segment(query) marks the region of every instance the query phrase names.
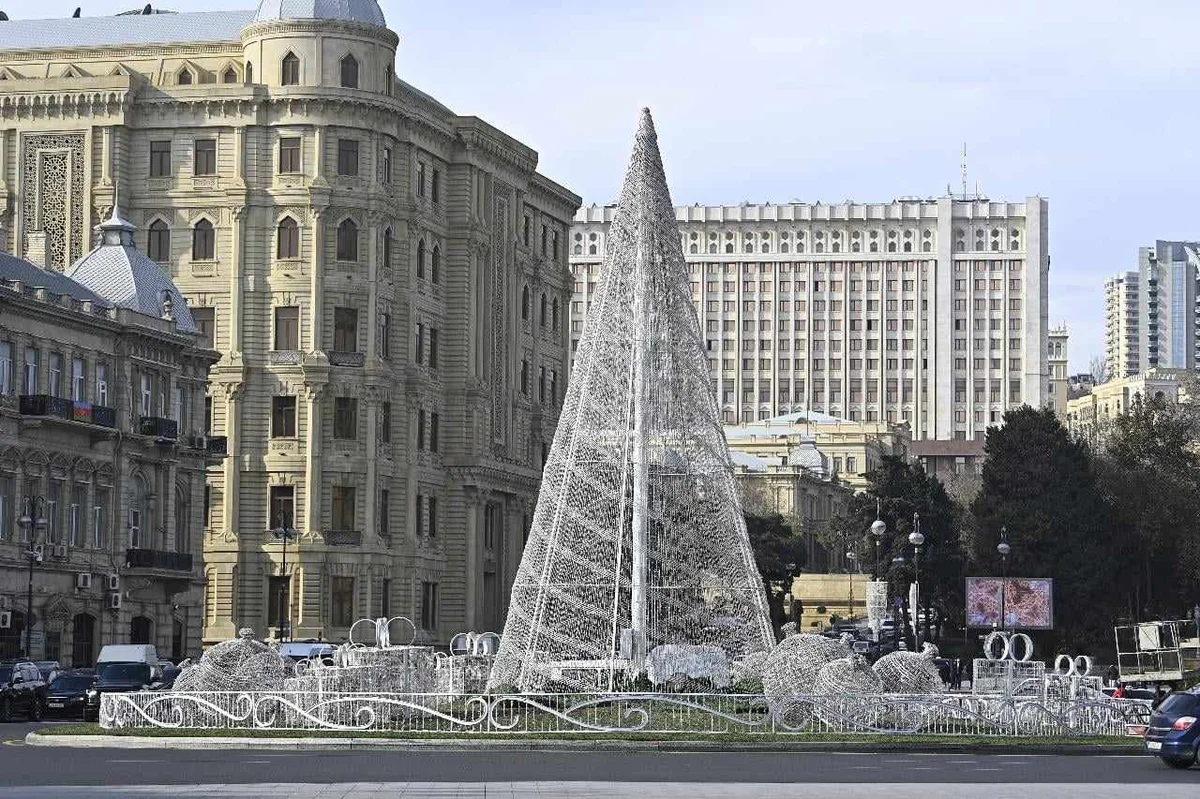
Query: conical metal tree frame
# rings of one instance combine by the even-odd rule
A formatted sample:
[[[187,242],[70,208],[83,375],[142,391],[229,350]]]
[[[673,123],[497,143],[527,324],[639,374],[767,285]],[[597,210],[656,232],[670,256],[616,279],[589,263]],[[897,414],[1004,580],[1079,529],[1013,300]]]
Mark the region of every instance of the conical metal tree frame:
[[[507,622],[488,686],[493,690],[539,691],[553,685],[575,690],[616,690],[627,676],[643,673],[649,651],[662,643],[717,646],[734,662],[774,645],[765,596],[748,539],[690,287],[690,280],[651,115],[643,111],[628,172],[608,237],[601,286],[588,314],[543,480],[532,526],[512,591]]]

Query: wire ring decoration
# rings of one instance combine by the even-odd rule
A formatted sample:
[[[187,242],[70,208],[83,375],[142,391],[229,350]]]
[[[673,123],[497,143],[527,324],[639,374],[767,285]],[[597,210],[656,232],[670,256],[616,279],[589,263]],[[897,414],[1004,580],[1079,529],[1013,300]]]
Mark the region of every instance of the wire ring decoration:
[[[1010,633],[1005,631],[993,630],[984,640],[983,648],[986,659],[990,661],[1004,661],[1027,662],[1032,659],[1034,649],[1032,640],[1026,633]],[[1017,658],[1016,644],[1019,640],[1023,644],[1021,656]],[[996,652],[995,647],[998,642],[1001,646],[1000,652]]]
[[[374,637],[374,644],[377,648],[386,649],[393,646],[391,638],[391,626],[393,622],[400,621],[406,622],[412,630],[407,643],[395,644],[399,646],[411,646],[415,640],[417,631],[416,625],[409,619],[403,616],[397,616],[392,618],[380,617],[375,619],[363,618],[356,621],[350,628],[348,635],[348,642],[352,647],[361,646],[370,646],[369,643],[359,642],[354,639],[354,631],[361,624],[366,624],[373,627]]]
[[[1093,657],[1086,655],[1072,656],[1064,653],[1057,656],[1054,663],[1054,674],[1067,677],[1076,676],[1088,676],[1091,672],[1094,664]]]

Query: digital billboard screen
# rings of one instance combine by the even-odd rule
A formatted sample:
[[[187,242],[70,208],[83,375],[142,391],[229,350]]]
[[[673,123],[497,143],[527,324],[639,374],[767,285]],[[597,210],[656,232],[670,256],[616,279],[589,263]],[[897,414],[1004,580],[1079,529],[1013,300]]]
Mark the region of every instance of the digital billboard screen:
[[[1053,580],[1049,578],[1034,578],[1012,577],[1008,578],[968,577],[966,581],[966,596],[967,626],[975,628],[1002,627],[1006,629],[1053,629]],[[1002,607],[1005,620],[1001,625]]]

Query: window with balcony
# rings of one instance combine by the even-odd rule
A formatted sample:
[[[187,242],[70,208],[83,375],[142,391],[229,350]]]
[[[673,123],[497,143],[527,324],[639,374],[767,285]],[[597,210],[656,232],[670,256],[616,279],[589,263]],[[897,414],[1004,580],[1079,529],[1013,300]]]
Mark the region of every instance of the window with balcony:
[[[71,362],[71,372],[70,395],[71,399],[76,402],[81,402],[86,401],[86,369],[85,362],[80,358],[73,358]]]
[[[198,176],[211,176],[217,174],[216,139],[199,139],[194,142],[194,152],[193,175]]]
[[[108,376],[109,368],[107,363],[98,363],[96,366],[96,403],[101,406],[108,407]]]
[[[354,589],[355,577],[333,576],[331,586],[331,611],[330,622],[333,627],[349,627],[354,621]]]
[[[193,228],[192,255],[192,261],[209,261],[215,259],[215,232],[213,224],[208,219],[200,219]]]
[[[357,398],[349,397],[335,397],[333,435],[334,439],[353,440],[357,438]]]
[[[294,438],[297,434],[297,397],[290,395],[272,397],[271,437],[276,438]]]
[[[49,378],[48,389],[49,395],[53,397],[63,397],[63,380],[64,360],[62,354],[58,353],[51,353],[49,360],[49,369],[48,374]]]
[[[334,309],[334,337],[333,348],[335,352],[346,353],[357,352],[358,348],[357,328],[358,312],[355,308],[338,307]]]
[[[301,172],[301,137],[284,137],[280,139],[279,154],[279,173],[284,174],[293,174]]]
[[[269,489],[269,514],[268,525],[271,530],[281,527],[288,528],[294,528],[296,523],[295,514],[295,490],[293,486],[273,485]]]
[[[332,489],[331,523],[334,530],[347,531],[356,529],[356,488],[352,486],[334,485]]]

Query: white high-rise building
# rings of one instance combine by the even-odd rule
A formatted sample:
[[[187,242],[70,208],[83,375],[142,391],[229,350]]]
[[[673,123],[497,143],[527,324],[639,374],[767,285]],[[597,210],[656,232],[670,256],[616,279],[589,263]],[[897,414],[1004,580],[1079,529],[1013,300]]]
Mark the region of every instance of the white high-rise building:
[[[1140,322],[1139,343],[1144,356],[1143,369],[1167,368],[1174,369],[1194,369],[1196,362],[1196,288],[1197,268],[1200,263],[1200,243],[1157,240],[1154,247],[1139,248],[1140,293],[1138,318]]]
[[[1000,422],[1004,410],[1022,404],[1043,405],[1048,385],[1048,202],[1039,196],[1015,203],[949,196],[935,199],[904,198],[885,204],[745,204],[737,206],[680,206],[676,210],[692,275],[691,289],[708,345],[711,374],[726,423],[749,422],[803,409],[863,421],[909,422],[915,439],[981,439],[988,425]],[[578,212],[571,233],[571,264],[575,277],[571,314],[573,342],[579,339],[587,306],[596,291],[612,208],[593,205]]]
[[[1105,280],[1106,322],[1105,352],[1109,375],[1117,379],[1138,374],[1141,369],[1141,352],[1139,340],[1139,273],[1130,271]]]

